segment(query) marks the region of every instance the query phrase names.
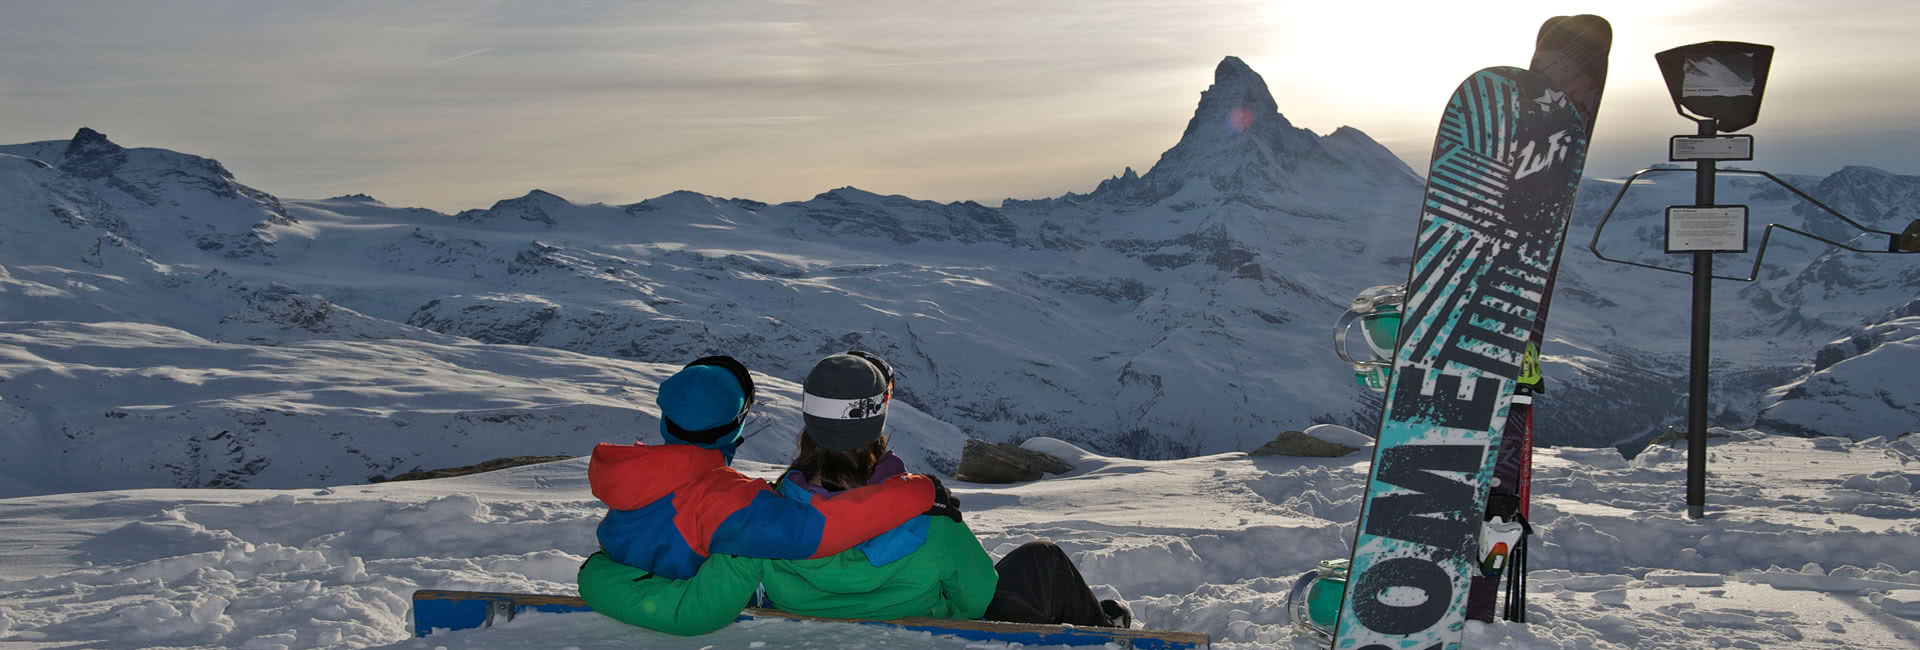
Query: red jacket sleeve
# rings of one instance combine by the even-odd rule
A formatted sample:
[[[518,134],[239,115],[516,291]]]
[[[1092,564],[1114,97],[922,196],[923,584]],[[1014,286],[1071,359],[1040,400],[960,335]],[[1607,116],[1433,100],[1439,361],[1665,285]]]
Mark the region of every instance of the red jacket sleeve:
[[[934,493],[932,481],[925,476],[903,475],[874,484],[828,496],[810,496],[805,502],[783,496],[762,480],[727,469],[721,469],[679,491],[686,503],[700,506],[679,512],[674,523],[696,553],[705,556],[715,552],[772,559],[794,559],[834,555],[896,527],[931,508]]]
[[[826,497],[815,496],[811,503],[825,517],[819,550],[812,557],[823,557],[839,553],[888,531],[925,512],[933,505],[934,491],[932,480],[922,475],[907,474],[886,479],[880,483],[845,491]]]

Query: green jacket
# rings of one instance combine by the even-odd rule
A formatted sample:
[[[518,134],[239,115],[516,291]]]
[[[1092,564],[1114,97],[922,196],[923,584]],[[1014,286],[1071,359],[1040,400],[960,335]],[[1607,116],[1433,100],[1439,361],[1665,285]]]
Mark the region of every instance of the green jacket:
[[[775,607],[792,613],[824,617],[886,619],[915,616],[974,620],[983,615],[999,581],[990,557],[968,527],[949,518],[932,516],[926,543],[909,556],[875,568],[857,547],[830,557],[801,560],[767,560],[713,554],[691,579],[671,580],[615,562],[603,553],[596,553],[582,566],[578,576],[581,597],[595,610],[623,622],[671,634],[696,635],[717,630],[735,619],[763,583]]]
[[[967,525],[942,516],[932,516],[926,542],[910,555],[880,567],[873,566],[858,547],[826,558],[795,560],[759,560],[766,565],[761,580],[775,608],[798,614],[838,618],[891,619],[912,616],[957,619],[977,619],[983,615],[997,588],[998,577],[992,560]]]
[[[716,631],[735,620],[757,590],[764,561],[719,554],[712,555],[702,564],[693,578],[674,580],[616,562],[604,552],[595,552],[582,566],[577,576],[580,595],[595,611],[626,623],[676,635],[691,636]]]

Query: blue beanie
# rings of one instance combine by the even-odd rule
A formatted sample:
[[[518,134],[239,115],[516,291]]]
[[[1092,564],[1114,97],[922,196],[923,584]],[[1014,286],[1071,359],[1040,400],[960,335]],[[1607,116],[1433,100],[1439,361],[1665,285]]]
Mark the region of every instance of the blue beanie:
[[[739,380],[728,369],[711,365],[697,365],[682,369],[660,384],[656,401],[662,415],[661,430],[664,440],[670,444],[690,444],[707,449],[729,449],[737,445],[741,433],[740,426],[710,442],[702,443],[682,440],[670,434],[666,422],[668,418],[683,430],[698,431],[725,425],[736,418],[745,404],[745,395]]]

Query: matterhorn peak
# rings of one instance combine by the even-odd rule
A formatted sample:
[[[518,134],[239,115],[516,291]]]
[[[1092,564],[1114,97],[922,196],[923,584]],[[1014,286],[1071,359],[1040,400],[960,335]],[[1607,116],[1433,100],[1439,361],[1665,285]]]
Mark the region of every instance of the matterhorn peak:
[[[1257,122],[1277,122],[1276,126],[1291,128],[1291,124],[1278,111],[1277,105],[1262,77],[1239,58],[1227,55],[1216,67],[1213,84],[1202,93],[1200,102],[1182,137],[1183,144],[1204,130],[1227,131],[1236,134],[1244,133],[1254,128]]]
[[[1252,118],[1278,114],[1277,105],[1262,77],[1238,57],[1227,56],[1216,66],[1213,85],[1202,95],[1200,111],[1205,111],[1210,103],[1230,111],[1241,108],[1248,112],[1247,117]]]
[[[79,177],[88,178],[107,176],[126,161],[126,150],[112,142],[102,133],[86,127],[81,127],[70,141],[60,163],[62,170]]]
[[[1355,128],[1343,127],[1326,138],[1294,126],[1280,111],[1263,77],[1239,57],[1226,56],[1215,66],[1213,82],[1204,92],[1178,143],[1166,151],[1149,171],[1136,177],[1132,171],[1100,183],[1091,196],[1102,199],[1153,204],[1189,189],[1207,187],[1223,196],[1247,197],[1273,193],[1291,194],[1332,185],[1369,189],[1365,191],[1387,195],[1421,185],[1418,176],[1392,153]]]
[[[1257,74],[1238,56],[1226,55],[1216,67],[1215,74],[1215,84],[1226,80],[1248,75],[1258,78]]]
[[[1242,60],[1228,55],[1215,68],[1214,83],[1203,92],[1198,105],[1179,142],[1167,151],[1144,177],[1136,196],[1151,201],[1173,194],[1193,179],[1207,179],[1216,190],[1232,194],[1297,190],[1292,179],[1308,160],[1325,160],[1329,166],[1337,166],[1312,132],[1294,127],[1281,113],[1263,78]],[[1134,184],[1114,183],[1114,189]]]

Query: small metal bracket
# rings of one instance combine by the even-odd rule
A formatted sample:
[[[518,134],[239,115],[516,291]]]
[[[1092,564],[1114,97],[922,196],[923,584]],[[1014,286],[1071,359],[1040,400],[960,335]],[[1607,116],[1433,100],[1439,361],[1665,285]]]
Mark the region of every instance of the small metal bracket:
[[[509,622],[513,619],[517,609],[515,604],[506,600],[490,600],[488,607],[488,616],[484,627],[490,627],[496,622],[502,623]]]

